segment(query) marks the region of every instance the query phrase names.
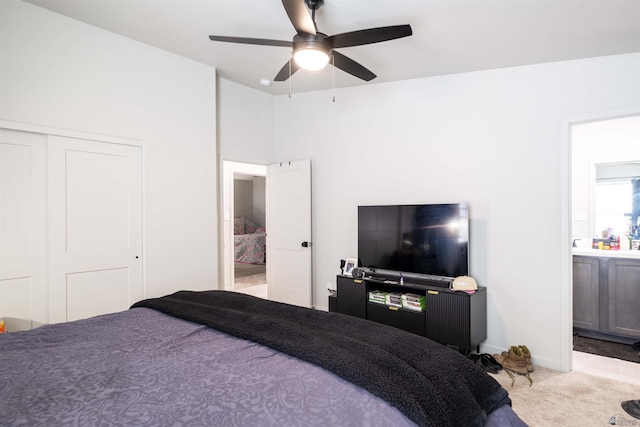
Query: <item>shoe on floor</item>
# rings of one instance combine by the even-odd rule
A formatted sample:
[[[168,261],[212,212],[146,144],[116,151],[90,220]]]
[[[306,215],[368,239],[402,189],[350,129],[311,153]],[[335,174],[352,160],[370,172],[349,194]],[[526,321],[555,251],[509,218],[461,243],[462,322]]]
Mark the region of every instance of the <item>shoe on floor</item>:
[[[514,374],[522,375],[526,377],[531,387],[533,381],[530,375],[530,371],[527,370],[524,354],[523,353],[519,346],[511,346],[508,351],[503,351],[500,355],[494,354],[496,361],[501,364],[504,370],[512,380],[512,387],[515,380]]]
[[[527,346],[525,345],[519,345],[518,347],[520,350],[523,356],[525,361],[525,365],[528,372],[533,372],[534,368],[532,362],[532,358],[531,353]]]
[[[630,400],[621,403],[621,407],[625,410],[625,412],[635,418],[640,419],[640,400]]]
[[[483,365],[489,369],[486,370],[490,371],[489,370],[493,373],[498,373],[499,370],[503,369],[502,365],[497,361],[494,357],[487,353],[482,353],[484,354],[479,355]]]
[[[528,371],[526,368],[526,364],[524,356],[521,350],[516,346],[511,346],[508,351],[502,352],[503,360],[501,363],[505,369],[509,369],[518,374],[523,375],[527,375]]]
[[[471,354],[467,357],[477,365],[484,369],[487,372],[493,374],[497,374],[502,367],[488,354]],[[491,357],[495,363],[488,360],[486,356]]]

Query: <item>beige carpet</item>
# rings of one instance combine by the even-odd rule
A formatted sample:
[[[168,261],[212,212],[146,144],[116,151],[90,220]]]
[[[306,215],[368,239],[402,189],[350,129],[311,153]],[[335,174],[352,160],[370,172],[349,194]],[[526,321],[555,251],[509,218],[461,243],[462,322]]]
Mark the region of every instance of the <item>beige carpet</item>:
[[[235,280],[234,285],[234,289],[241,289],[246,287],[264,284],[266,283],[266,267],[265,265],[237,263],[237,261],[234,265]]]
[[[234,289],[235,292],[243,293],[265,299],[267,299],[268,293],[267,284],[260,284],[262,285],[257,285],[239,288]]]
[[[532,373],[533,384],[530,388],[526,377],[516,375],[515,384],[511,386],[511,378],[503,371],[494,376],[509,393],[513,403],[513,410],[530,426],[608,426],[611,417],[615,417],[618,425],[640,426],[640,420],[634,418],[624,412],[620,405],[623,400],[640,399],[640,388],[636,385],[590,375],[575,371],[564,373],[544,368],[536,367],[536,371]]]

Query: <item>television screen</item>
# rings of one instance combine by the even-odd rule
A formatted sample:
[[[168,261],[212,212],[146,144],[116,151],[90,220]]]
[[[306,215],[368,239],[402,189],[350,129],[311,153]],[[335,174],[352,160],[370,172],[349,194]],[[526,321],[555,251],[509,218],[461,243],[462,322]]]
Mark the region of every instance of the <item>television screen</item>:
[[[358,206],[358,257],[362,267],[400,272],[449,277],[455,277],[469,274],[469,219],[467,203],[450,204]]]

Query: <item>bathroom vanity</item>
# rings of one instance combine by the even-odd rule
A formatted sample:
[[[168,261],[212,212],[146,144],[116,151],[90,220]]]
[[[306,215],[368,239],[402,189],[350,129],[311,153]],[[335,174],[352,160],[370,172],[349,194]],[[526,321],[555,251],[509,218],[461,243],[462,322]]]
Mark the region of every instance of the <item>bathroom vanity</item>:
[[[631,343],[640,339],[640,251],[583,249],[573,248],[573,322],[574,332],[579,332],[581,335],[623,343]]]

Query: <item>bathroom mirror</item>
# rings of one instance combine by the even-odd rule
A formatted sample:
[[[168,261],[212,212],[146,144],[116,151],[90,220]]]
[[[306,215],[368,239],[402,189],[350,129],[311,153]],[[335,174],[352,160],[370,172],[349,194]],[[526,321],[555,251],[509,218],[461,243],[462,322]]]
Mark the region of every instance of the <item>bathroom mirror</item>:
[[[607,229],[611,233],[622,237],[629,231],[635,239],[638,234],[638,216],[640,212],[640,160],[636,161],[595,164],[594,212],[595,234]]]

